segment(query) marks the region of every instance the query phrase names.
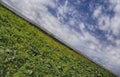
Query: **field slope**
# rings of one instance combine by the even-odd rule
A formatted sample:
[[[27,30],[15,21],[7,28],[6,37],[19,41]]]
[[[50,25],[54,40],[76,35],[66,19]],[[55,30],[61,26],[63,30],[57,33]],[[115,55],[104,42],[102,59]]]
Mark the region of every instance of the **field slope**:
[[[64,45],[57,42],[55,40],[36,28],[32,25],[26,21],[16,15],[7,9],[0,5],[0,77],[115,77],[115,76],[106,70],[95,64],[84,57],[83,56],[76,53],[65,46]]]

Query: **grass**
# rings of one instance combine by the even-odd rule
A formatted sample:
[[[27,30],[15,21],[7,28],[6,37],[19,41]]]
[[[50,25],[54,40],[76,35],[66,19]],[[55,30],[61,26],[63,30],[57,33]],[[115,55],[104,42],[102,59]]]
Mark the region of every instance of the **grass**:
[[[97,65],[90,61],[86,58],[81,55],[78,54],[58,42],[55,41],[55,40],[36,28],[32,25],[26,21],[16,15],[7,9],[0,5],[0,77],[115,77],[115,76],[106,70]]]

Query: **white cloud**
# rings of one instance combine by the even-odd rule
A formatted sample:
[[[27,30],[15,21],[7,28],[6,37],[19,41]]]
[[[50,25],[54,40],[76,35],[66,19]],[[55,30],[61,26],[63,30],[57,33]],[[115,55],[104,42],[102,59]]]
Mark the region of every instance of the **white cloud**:
[[[120,60],[119,62],[120,56],[120,39],[117,39],[120,37],[119,33],[120,35],[120,1],[118,0],[110,0],[111,2],[111,4],[110,9],[112,6],[112,8],[115,13],[115,14],[111,19],[109,16],[102,14],[102,9],[98,7],[99,8],[95,10],[93,14],[93,17],[96,17],[98,21],[99,26],[99,30],[100,29],[104,31],[107,31],[109,33],[109,31],[112,31],[112,34],[107,34],[106,33],[107,40],[113,41],[112,42],[117,45],[114,46],[112,45],[105,46],[105,47],[103,46],[102,45],[100,49],[104,48],[104,54],[101,56],[104,57],[105,60],[103,61],[106,61],[104,65],[106,67],[108,67],[108,69],[112,70],[112,71],[120,76],[119,71],[120,71],[119,67],[120,69]],[[115,39],[114,36],[119,37]]]
[[[100,6],[96,8],[93,14],[94,17],[99,17],[102,11],[101,12],[102,7]]]
[[[112,9],[114,9],[112,10],[116,13],[115,14],[113,18],[110,18],[110,17],[103,14],[102,11],[103,7],[102,9],[100,5],[95,11],[94,10],[93,17],[97,17],[99,22],[98,21],[99,25],[99,26],[101,30],[106,30],[104,31],[109,30],[111,30],[112,31],[115,36],[116,34],[116,36],[120,34],[120,18],[119,20],[120,16],[120,1],[118,0],[113,0],[115,1],[111,0],[110,0],[112,5],[109,7]],[[111,8],[111,7],[112,7],[112,8]]]
[[[101,30],[109,32],[110,30],[114,33],[112,35],[110,34],[106,34],[107,39],[115,43],[116,45],[117,46],[109,45],[103,45],[99,39],[92,35],[87,31],[85,30],[85,26],[84,22],[79,22],[79,28],[81,31],[81,33],[77,32],[75,29],[71,29],[68,24],[61,23],[64,22],[63,17],[66,18],[65,12],[66,13],[72,13],[73,18],[70,19],[69,24],[76,26],[75,23],[77,22],[75,18],[73,17],[75,17],[77,13],[73,7],[69,6],[68,5],[68,0],[65,1],[65,4],[58,7],[55,2],[54,0],[8,0],[1,0],[3,1],[10,5],[26,16],[31,19],[35,22],[39,24],[46,29],[62,39],[73,46],[78,49],[83,53],[98,63],[104,66],[108,69],[119,75],[119,72],[117,71],[120,71],[119,66],[120,68],[120,60],[119,62],[120,56],[120,39],[115,39],[114,40],[113,35],[118,36],[120,37],[120,1],[118,0],[110,0],[112,4],[112,8],[114,4],[114,8],[115,16],[112,18],[106,15],[103,15],[102,12],[103,7],[101,6],[99,6],[94,10],[93,17],[97,18],[99,27]],[[47,6],[49,6],[53,8],[57,8],[58,9],[57,13],[57,17],[53,16],[48,10]],[[90,27],[93,31],[94,29],[94,27]],[[81,0],[77,0],[79,1]],[[61,21],[62,19],[62,22]]]

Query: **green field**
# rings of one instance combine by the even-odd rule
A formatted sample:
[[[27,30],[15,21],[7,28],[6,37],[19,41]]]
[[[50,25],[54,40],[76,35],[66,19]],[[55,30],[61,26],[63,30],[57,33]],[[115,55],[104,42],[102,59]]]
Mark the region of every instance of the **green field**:
[[[26,21],[19,17],[2,6],[0,4],[0,77],[115,77],[115,76],[106,70],[97,65],[90,61],[86,58],[81,55],[78,54],[68,48],[64,45],[57,42],[55,40],[36,28]]]

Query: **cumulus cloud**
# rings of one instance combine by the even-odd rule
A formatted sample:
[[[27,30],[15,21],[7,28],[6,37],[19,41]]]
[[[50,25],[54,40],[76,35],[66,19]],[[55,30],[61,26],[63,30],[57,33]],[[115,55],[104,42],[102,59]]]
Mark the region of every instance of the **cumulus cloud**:
[[[97,7],[94,11],[93,16],[95,17],[99,17],[102,11],[101,12],[102,7],[101,6]]]
[[[115,13],[113,17],[111,19],[110,16],[103,14],[101,6],[100,6],[96,9],[94,10],[93,17],[97,17],[96,18],[98,21],[98,25],[100,30],[107,32],[105,35],[107,39],[108,40],[114,43],[115,44],[117,45],[111,45],[111,44],[104,47],[102,45],[102,48],[104,48],[104,55],[105,53],[104,58],[105,58],[107,62],[104,63],[107,63],[103,66],[110,68],[109,69],[113,70],[114,73],[114,70],[116,74],[120,75],[119,73],[120,69],[120,60],[119,62],[120,56],[120,18],[119,20],[120,16],[120,10],[119,12],[120,8],[119,4],[120,6],[120,1],[116,0],[112,1],[114,0],[110,0],[111,5],[110,6],[114,12]],[[111,32],[110,34],[108,33]]]
[[[8,0],[1,0],[18,11],[35,22],[35,23],[39,24],[46,29],[64,41],[68,43],[75,48],[79,50],[79,51],[87,56],[96,62],[100,64],[106,68],[110,70],[116,74],[120,76],[119,72],[120,70],[120,60],[119,62],[120,56],[120,18],[120,1],[118,0],[112,0],[108,1],[110,2],[108,9],[113,10],[113,11],[115,14],[111,17],[107,14],[103,13],[103,10],[105,10],[105,6],[104,8],[102,4],[98,6],[94,9],[92,5],[89,5],[93,13],[92,14],[93,19],[96,19],[98,23],[95,26],[86,22],[89,17],[87,17],[88,13],[84,18],[82,11],[78,11],[78,9],[74,7],[76,4],[82,5],[80,0],[76,0],[75,3],[75,5],[73,6],[69,1],[70,0],[65,0],[64,3],[62,3],[56,2],[60,0]],[[105,39],[101,40],[96,37],[97,36],[99,36],[101,39],[100,34],[92,35],[95,33],[97,33],[96,28],[102,32],[105,32],[103,37],[105,37]],[[53,9],[55,9],[56,15],[56,16],[49,11],[49,7]],[[87,30],[88,27],[90,31]],[[86,25],[87,23],[87,27],[86,29]]]

